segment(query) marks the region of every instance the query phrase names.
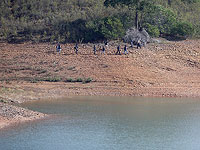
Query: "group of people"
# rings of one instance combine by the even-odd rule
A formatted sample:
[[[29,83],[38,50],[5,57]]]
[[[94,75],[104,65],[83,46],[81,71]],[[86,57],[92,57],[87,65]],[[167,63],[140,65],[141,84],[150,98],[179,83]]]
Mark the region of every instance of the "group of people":
[[[57,43],[56,48],[57,51],[60,55],[61,50],[61,46],[60,43]],[[118,55],[121,55],[121,49],[119,44],[117,47],[117,52],[114,54]],[[108,43],[107,42],[103,43],[106,45],[101,48],[103,49],[101,49],[103,54],[105,54],[106,49],[104,48],[108,46]],[[78,44],[77,42],[74,47],[74,50],[77,55],[78,53],[78,47],[79,49]],[[128,54],[127,46],[125,45],[123,49],[124,51],[125,56],[127,54]],[[96,55],[97,49],[95,44],[93,47],[93,51],[94,55]],[[140,47],[141,49],[141,40],[138,40],[136,46],[137,44],[137,48],[139,48]],[[133,47],[133,41],[131,41],[131,47]]]

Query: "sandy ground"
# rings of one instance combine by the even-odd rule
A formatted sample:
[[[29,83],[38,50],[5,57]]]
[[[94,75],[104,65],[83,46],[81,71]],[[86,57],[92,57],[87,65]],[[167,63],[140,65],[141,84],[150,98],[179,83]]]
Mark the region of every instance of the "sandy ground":
[[[0,100],[10,106],[15,103],[20,103],[25,101],[52,98],[57,98],[69,96],[80,95],[135,96],[173,97],[200,97],[200,40],[189,40],[174,42],[163,40],[161,40],[161,43],[148,44],[146,48],[139,49],[133,48],[128,48],[129,54],[127,55],[115,55],[117,42],[111,42],[109,48],[106,49],[106,55],[102,54],[98,49],[97,55],[93,55],[93,44],[79,45],[79,52],[77,56],[74,52],[73,49],[74,44],[69,44],[61,45],[62,49],[61,54],[56,53],[55,46],[47,43],[43,44],[33,44],[29,43],[19,44],[14,44],[0,43]],[[68,82],[69,79],[74,80],[79,78],[80,80],[92,79],[92,82],[88,83],[78,82]],[[5,124],[7,117],[0,115],[0,124]],[[53,82],[51,81],[57,79],[58,82]]]

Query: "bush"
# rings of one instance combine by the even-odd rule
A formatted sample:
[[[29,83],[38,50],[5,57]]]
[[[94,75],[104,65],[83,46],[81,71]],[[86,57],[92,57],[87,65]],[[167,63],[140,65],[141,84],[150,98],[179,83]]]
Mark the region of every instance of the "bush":
[[[64,81],[67,82],[75,82],[73,83],[77,82],[88,83],[92,81],[92,78],[83,79],[81,78],[72,79],[74,78],[68,78]]]
[[[150,9],[145,10],[145,15],[143,19],[144,24],[143,24],[145,27],[145,24],[150,24],[152,29],[155,33],[157,29],[155,28],[158,28],[160,33],[165,35],[166,34],[170,34],[170,32],[172,28],[176,22],[176,15],[171,9],[163,7],[164,6],[158,5],[154,5],[150,7],[148,8]],[[156,34],[158,34],[157,32]]]
[[[119,19],[115,17],[107,17],[109,18],[105,18],[103,23],[100,28],[100,33],[102,33],[106,39],[116,39],[120,38],[124,35],[125,31],[123,27],[123,25]]]
[[[147,24],[143,26],[147,29],[147,31],[151,37],[159,37],[160,33],[160,32],[157,26],[152,25],[147,23]]]
[[[82,78],[78,78],[74,81],[79,82],[83,82],[83,79]]]
[[[194,31],[194,36],[198,38],[200,38],[200,25],[196,25],[198,26],[195,26]]]
[[[125,34],[125,30],[121,21],[116,17],[107,17],[102,19],[101,19],[88,22],[87,27],[94,31],[97,35],[98,35],[99,39],[108,39],[108,40],[121,38]]]
[[[88,83],[92,82],[92,78],[89,78],[85,79],[84,83]]]
[[[43,79],[43,81],[52,82],[57,82],[61,81],[61,78],[59,77],[50,77]]]
[[[178,22],[178,23],[174,25],[174,26],[171,30],[171,34],[175,36],[179,36],[186,37],[193,35],[194,31],[192,24],[187,22]]]
[[[65,82],[73,82],[73,79],[72,78],[68,78],[68,80],[67,78]]]

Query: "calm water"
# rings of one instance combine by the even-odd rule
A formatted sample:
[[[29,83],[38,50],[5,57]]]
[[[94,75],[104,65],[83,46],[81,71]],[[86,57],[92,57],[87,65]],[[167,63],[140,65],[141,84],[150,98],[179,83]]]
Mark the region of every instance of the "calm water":
[[[35,103],[29,103],[23,104],[23,106],[31,109],[50,114],[58,114],[58,116],[51,119],[23,124],[18,125],[14,128],[0,132],[0,150],[81,150],[200,150],[200,101],[196,100],[182,99],[161,99],[135,98],[93,97],[77,97],[75,98],[49,101],[43,101]]]

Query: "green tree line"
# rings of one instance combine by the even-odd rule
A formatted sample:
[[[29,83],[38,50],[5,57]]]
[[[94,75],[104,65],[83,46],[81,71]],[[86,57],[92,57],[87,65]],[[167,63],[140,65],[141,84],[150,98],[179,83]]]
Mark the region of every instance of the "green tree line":
[[[143,27],[148,31],[151,36],[156,37],[162,36],[191,37],[200,37],[200,0],[120,0],[46,0],[0,0],[0,40],[14,43],[27,41],[40,42],[52,42],[57,41],[65,43],[68,42],[93,42],[97,41],[119,39],[123,37],[127,29],[134,26],[137,28]]]

